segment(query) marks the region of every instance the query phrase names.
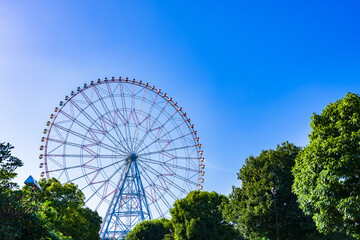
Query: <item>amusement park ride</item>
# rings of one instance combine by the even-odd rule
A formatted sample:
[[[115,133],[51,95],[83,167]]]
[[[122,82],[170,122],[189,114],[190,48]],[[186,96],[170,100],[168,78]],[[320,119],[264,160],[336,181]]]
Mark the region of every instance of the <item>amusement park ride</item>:
[[[55,177],[63,183],[74,182],[83,191],[86,197],[86,205],[95,210],[104,218],[100,233],[101,239],[122,239],[131,231],[136,224],[144,220],[155,219],[169,216],[169,211],[174,201],[185,196],[189,191],[202,188],[205,165],[200,140],[189,117],[175,101],[165,93],[155,87],[141,81],[113,77],[109,79],[100,80],[78,88],[65,98],[50,116],[50,120],[43,132],[45,136],[41,140],[42,144],[40,148],[42,152],[40,167],[44,169],[40,177]]]

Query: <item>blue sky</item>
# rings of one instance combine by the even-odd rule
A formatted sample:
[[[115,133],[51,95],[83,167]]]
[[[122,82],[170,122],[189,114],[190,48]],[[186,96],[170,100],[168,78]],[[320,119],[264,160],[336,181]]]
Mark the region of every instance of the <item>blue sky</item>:
[[[229,194],[232,185],[239,185],[236,174],[249,155],[258,155],[262,149],[275,148],[277,144],[287,140],[301,146],[307,145],[310,119],[313,112],[320,113],[324,106],[344,96],[346,92],[360,93],[360,20],[358,12],[360,5],[357,1],[137,1],[12,1],[1,0],[0,5],[0,142],[11,142],[15,146],[14,154],[24,161],[24,167],[19,168],[17,182],[21,183],[31,174],[38,179],[40,174],[38,154],[42,132],[55,106],[77,87],[99,78],[118,76],[140,79],[162,89],[179,102],[197,128],[204,150],[206,165],[205,190]]]

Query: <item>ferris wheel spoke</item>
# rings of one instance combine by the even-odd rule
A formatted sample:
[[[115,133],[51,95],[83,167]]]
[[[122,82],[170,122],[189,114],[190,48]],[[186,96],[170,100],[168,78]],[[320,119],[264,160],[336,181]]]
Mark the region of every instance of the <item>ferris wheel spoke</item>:
[[[161,174],[151,166],[148,164],[144,162],[143,163],[145,166],[146,164],[146,169],[156,176],[161,176],[164,181],[166,181],[171,187],[171,185],[178,189],[181,192],[186,193],[186,191],[181,187],[173,181],[163,174]],[[175,174],[173,175],[171,176],[173,176],[177,175]]]
[[[59,138],[63,141],[65,141],[64,137],[63,137],[58,128],[55,127],[54,129]]]
[[[144,90],[142,89],[138,90],[134,95],[136,96],[141,92]],[[144,89],[146,89],[145,87]]]
[[[140,145],[141,147],[141,145],[146,138],[148,136],[149,132],[153,132],[150,130],[154,127],[155,123],[157,123],[159,118],[162,114],[167,105],[168,105],[169,101],[168,102],[167,100],[165,105],[158,114],[157,116],[152,123],[149,128],[149,131],[146,132],[143,137],[139,144],[137,145],[136,150],[137,150]],[[162,124],[159,128],[159,133],[163,127]],[[150,113],[149,116],[151,115]]]
[[[59,143],[61,144],[57,146],[50,150],[48,150],[48,145],[47,147],[47,151],[45,153],[46,156],[48,154],[54,152],[59,149],[61,149],[62,145],[63,145],[63,141],[59,141],[61,140],[55,142]]]
[[[194,182],[177,174],[174,171],[173,174],[170,175],[178,179],[189,183],[195,185],[196,185],[198,184]],[[171,181],[166,177],[167,175],[162,174],[160,175],[164,178],[162,179],[167,179],[168,182],[171,183],[175,184],[175,182]],[[149,168],[153,169],[155,172],[155,169],[153,168],[148,164],[144,162],[145,165]]]
[[[122,158],[122,160],[118,160],[115,162],[105,167],[99,168],[101,167],[96,167],[91,165],[87,165],[91,162],[96,159],[104,159],[108,158],[110,159],[114,159],[114,156],[110,155],[92,155],[74,154],[50,154],[46,156],[52,158],[60,158],[64,159],[64,165],[62,166],[58,166],[62,169],[66,169],[64,170],[70,169],[77,168],[81,167],[89,169],[94,169],[97,171],[99,171],[113,165],[118,164],[124,161]],[[88,161],[79,165],[68,167],[65,164],[66,158],[84,159],[85,158],[89,159]],[[59,169],[57,170],[51,170],[54,171],[59,171]]]
[[[176,141],[184,138],[192,134],[193,133],[190,133],[183,135],[179,137],[175,138],[171,140],[164,140],[165,142],[168,141],[168,144],[172,143]],[[151,143],[151,144],[144,148],[140,151],[138,152],[140,152],[150,147],[153,143],[157,142],[161,142],[159,141],[162,139],[158,138]],[[168,145],[167,145],[163,148],[165,149]],[[194,146],[196,146],[195,144]],[[141,153],[140,155],[142,155]]]
[[[94,192],[85,202],[85,204],[92,199],[93,196],[97,194],[99,190],[103,188],[103,187],[108,181],[110,184],[110,180],[118,173],[121,168],[122,170],[122,167],[126,164],[124,160],[124,163],[115,171],[114,172],[107,180],[102,183],[100,187],[97,188]],[[82,190],[83,190],[91,184],[88,184],[88,185],[81,189]]]
[[[131,97],[131,109],[135,109],[135,91],[134,86],[135,88],[134,84],[132,84]]]
[[[95,211],[98,211],[99,208],[102,204],[106,198],[102,198],[97,205],[95,209]]]
[[[64,145],[66,145],[79,148],[79,149],[83,149],[87,152],[94,152],[90,149],[91,147],[100,146],[114,153],[119,153],[116,151],[119,149],[115,149],[108,145],[99,143],[95,144],[86,144],[86,145],[74,143],[72,142],[70,142],[66,141],[68,142],[63,142]],[[118,156],[126,156],[124,153],[124,155],[120,154],[120,155],[118,154]]]
[[[156,122],[158,122],[159,117],[163,114],[164,110],[167,106],[169,103],[167,100],[165,105],[158,114],[151,125],[150,128],[151,130],[153,128]]]
[[[178,178],[178,179],[193,185],[196,186],[197,186],[197,182],[192,181],[180,175],[176,174],[175,173],[174,177]]]
[[[139,157],[155,154],[157,154],[169,152],[179,150],[187,149],[188,148],[195,147],[198,145],[193,145],[189,146],[185,146],[176,148],[168,149],[163,149],[158,151],[150,152],[146,153],[138,154]]]
[[[66,117],[71,121],[74,123],[75,123],[81,127],[85,130],[87,130],[90,128],[87,126],[76,118],[75,118],[73,113],[71,114],[67,113],[64,109],[62,109],[58,112],[60,113]],[[72,110],[72,106],[74,106],[74,104],[71,104],[69,105]],[[70,100],[70,103],[72,103],[72,100]],[[79,110],[80,112],[82,111],[80,110]],[[59,121],[58,124],[60,123]]]
[[[190,133],[192,132],[188,133],[173,139],[170,141],[174,142],[178,140],[182,139],[190,135],[191,137],[192,133]]]
[[[108,165],[104,167],[102,167],[98,169],[87,173],[83,175],[72,179],[67,182],[67,183],[78,180],[92,174],[97,172],[100,171],[105,170],[105,169],[115,165],[119,163],[118,162],[114,162],[114,163]]]
[[[161,209],[158,202],[156,201],[154,202],[153,203],[153,204],[158,213],[161,218],[165,217],[164,216],[164,215],[160,209]]]
[[[60,125],[54,124],[53,126],[69,133],[75,136],[88,141],[92,143],[100,146],[112,152],[118,152],[118,150],[119,150],[124,153],[121,149],[115,148],[102,142],[96,140],[85,135],[79,133],[67,128]],[[61,141],[54,139],[51,140],[51,141],[63,144],[67,143],[71,143],[66,141]]]
[[[167,208],[171,208],[171,206],[166,199],[166,194],[171,197],[175,201],[178,199],[170,188],[173,186],[181,193],[185,193],[186,191],[175,183],[167,178],[164,178],[164,176],[160,174],[154,169],[150,167],[149,171],[149,166],[145,167],[144,166],[140,166],[143,171],[147,177],[146,181],[147,181],[149,185],[150,191],[154,191],[153,194],[154,192],[153,202],[157,203],[159,201],[156,199],[161,199],[161,201],[170,206],[170,207]],[[151,178],[148,174],[148,172],[156,176],[156,181],[157,179],[160,183],[161,184],[156,184]],[[160,179],[162,179],[166,187],[163,186],[163,184]],[[156,193],[158,196],[158,198],[156,198]],[[167,183],[168,185],[167,187],[166,185]]]
[[[156,94],[153,100],[150,108],[148,114],[147,112],[147,116],[149,123],[151,120],[151,116],[153,109],[153,108],[155,105],[156,100],[157,102],[158,94]],[[146,138],[147,134],[148,133],[144,134],[144,135],[138,144],[135,150],[137,150],[138,146],[142,146],[141,145]],[[147,132],[151,130],[151,128],[150,126]]]
[[[48,160],[49,160],[59,167],[61,168],[59,169],[64,169],[64,167],[61,163],[50,157],[51,158],[47,158],[47,156],[45,156],[47,161]],[[56,170],[49,170],[51,171],[48,170],[47,172],[54,171]]]
[[[160,165],[164,165],[170,168],[174,168],[182,170],[195,172],[199,172],[199,170],[198,169],[194,169],[178,165],[165,162],[163,162],[149,158],[139,157],[140,160],[148,163]],[[173,159],[181,159],[178,156]],[[190,159],[187,157],[183,157],[182,159]],[[196,159],[198,159],[197,157]]]
[[[97,125],[97,127],[104,136],[116,146],[121,145],[123,144],[116,139],[110,134],[109,135],[107,130],[103,127],[95,120],[88,114],[84,111],[81,111],[81,112],[93,125]],[[81,92],[81,93],[86,101],[87,101],[89,105],[96,114],[98,118],[98,119],[102,119],[102,116],[98,109],[96,108],[84,91]],[[73,104],[75,104],[74,102]]]
[[[118,111],[118,107],[115,100],[113,92],[112,92],[108,82],[106,82],[107,87],[110,97],[111,101],[114,111],[114,124],[115,122],[114,128],[115,132],[120,140],[121,137],[125,143],[126,144],[128,149],[130,149],[130,148],[126,139],[122,133],[122,132],[119,128],[118,124],[117,124],[115,119],[116,117],[116,111]],[[114,91],[118,88],[116,87]],[[120,84],[116,85],[119,86],[119,85]],[[125,148],[123,145],[122,146]]]
[[[169,131],[168,131],[164,134],[161,136],[157,138],[160,139],[161,139],[166,136],[172,132],[176,129],[180,127],[181,125],[185,123],[186,122],[182,122],[182,123],[178,125]],[[151,143],[144,147],[142,149],[138,151],[139,153],[151,146],[158,141],[152,141]],[[139,144],[138,146],[140,146]]]
[[[93,129],[85,125],[79,121],[75,118],[72,117],[64,112],[62,113],[70,119],[71,119],[88,132],[91,137],[92,135],[92,138],[86,137],[86,136],[69,129],[66,128],[62,126],[61,127],[63,130],[73,134],[74,135],[85,139],[89,141],[97,143],[100,145],[105,145],[107,144],[100,143],[102,142],[95,136],[95,132],[99,134],[99,133],[106,137],[107,133],[102,130]],[[96,121],[83,111],[73,100],[69,100],[71,104],[75,106],[80,112],[84,116],[85,116],[93,125]],[[124,153],[125,153],[122,149],[118,148],[114,148],[116,151],[118,150]],[[113,142],[107,137],[116,147],[117,145],[117,144]],[[111,148],[113,148],[111,146],[107,145],[107,146]],[[61,126],[59,125],[57,124],[57,127]]]
[[[62,168],[49,170],[46,172],[51,172],[66,171],[72,169],[79,168],[83,166],[84,165],[78,165],[76,166],[72,166],[70,167],[58,166]]]
[[[75,113],[73,105],[69,105],[70,107],[71,115],[74,116],[75,116]]]
[[[112,118],[112,127],[115,127],[115,125],[118,129],[115,118],[115,113],[113,116],[111,115],[108,107],[100,93],[98,88],[95,86],[94,85],[94,89],[105,111],[107,116],[111,118]],[[120,137],[118,131],[115,130],[115,132],[120,139]],[[122,134],[121,135],[125,143],[127,144],[126,138],[125,140]],[[110,92],[108,88],[109,93],[111,98],[113,98],[111,91]],[[122,144],[122,141],[118,142],[125,148]],[[122,132],[120,131],[119,131],[120,133]],[[117,109],[116,107],[115,110]],[[113,107],[115,107],[114,105]],[[105,123],[104,124],[105,126]]]
[[[95,86],[93,87],[96,94],[104,110],[106,115],[111,118],[114,118],[111,120],[113,120],[112,124],[115,125],[115,116],[109,115],[110,112],[108,107],[100,93],[98,88],[96,87],[98,86]],[[102,116],[102,114],[97,109],[98,114]]]
[[[180,110],[176,110],[162,125],[163,128],[168,122],[173,120],[173,118],[179,111]],[[181,121],[183,122],[179,124],[171,130],[166,133],[168,134],[174,130],[179,127],[183,124],[185,123],[185,121]],[[161,139],[164,135],[160,137]]]
[[[156,198],[156,193],[160,198],[161,199],[165,193],[164,191],[162,194],[155,183],[147,173],[147,171],[141,166],[139,167],[144,171],[142,171],[143,175],[142,176],[148,184],[148,188],[150,188],[148,192],[148,194],[150,194],[152,202],[154,205],[159,215],[163,217],[164,215],[160,209],[161,209]],[[154,196],[152,196],[152,192],[151,194],[152,189],[154,192]],[[168,208],[171,208],[171,206],[172,205],[168,204],[170,207]],[[170,191],[166,192],[169,193],[170,193]]]
[[[125,143],[127,147],[127,148],[121,143],[121,144],[125,150],[126,149],[130,149],[130,146],[129,146],[127,141],[123,134],[122,135],[122,131],[120,129],[118,124],[115,124],[114,126],[114,130],[119,139],[120,139],[124,140],[119,142],[126,142]]]
[[[103,203],[108,196],[104,197],[102,197],[98,204],[96,206],[95,211],[97,211]],[[106,189],[104,189],[104,192],[106,192]]]
[[[130,139],[130,144],[129,148],[132,152],[131,133],[129,123],[129,118],[132,110],[130,110],[129,116],[128,114],[126,102],[124,90],[124,86],[126,89],[126,87],[123,83],[119,83],[119,87],[121,99],[123,110],[124,108],[125,116],[125,122],[126,120],[125,124],[124,122],[125,130],[126,139]]]
[[[140,126],[142,118],[143,111],[144,107],[144,100],[147,92],[147,88],[144,88],[143,97],[142,95],[141,105],[139,113],[139,117],[138,124],[137,123],[135,133],[136,137],[136,141],[137,140],[139,136],[138,135],[140,130]],[[137,151],[138,147],[137,148],[136,146],[135,151]]]
[[[147,183],[148,181],[149,187],[152,186],[156,186],[155,182],[152,180],[151,179],[149,175],[147,173],[146,169],[142,166],[140,166],[143,171],[144,175],[146,175],[149,180],[149,182],[146,178]],[[170,191],[165,192],[168,194],[175,200],[177,200],[177,198],[173,193],[173,192],[169,190]],[[159,197],[160,195],[161,197],[165,194],[163,192],[162,194],[159,192]],[[155,188],[159,191],[161,191],[157,188]],[[154,189],[154,190],[155,192],[156,190]]]

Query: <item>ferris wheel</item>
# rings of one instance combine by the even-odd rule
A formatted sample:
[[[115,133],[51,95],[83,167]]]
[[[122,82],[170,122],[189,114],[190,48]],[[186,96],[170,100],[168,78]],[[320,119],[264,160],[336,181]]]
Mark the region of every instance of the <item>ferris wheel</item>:
[[[99,213],[104,218],[100,234],[101,239],[119,239],[123,237],[138,223],[147,219],[155,219],[169,216],[169,211],[174,201],[185,196],[190,191],[202,188],[205,165],[200,140],[189,117],[174,100],[161,90],[140,81],[118,78],[93,81],[89,85],[84,84],[83,89],[79,87],[63,100],[51,116],[44,131],[45,136],[41,140],[41,162],[40,167],[44,169],[40,177],[55,177],[63,183],[76,183],[86,196],[86,205]]]

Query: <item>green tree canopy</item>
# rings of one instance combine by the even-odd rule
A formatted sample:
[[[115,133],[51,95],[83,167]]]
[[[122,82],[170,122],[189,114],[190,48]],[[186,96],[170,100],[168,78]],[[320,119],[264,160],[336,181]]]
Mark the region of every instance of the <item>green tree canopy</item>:
[[[67,183],[63,185],[55,178],[48,179],[42,178],[39,182],[40,186],[42,187],[43,191],[38,192],[38,197],[40,201],[45,202],[48,200],[51,200],[50,205],[59,211],[63,211],[69,208],[82,208],[85,204],[85,197],[83,193],[78,188],[74,183]]]
[[[219,206],[224,202],[228,201],[226,196],[213,192],[210,193],[205,191],[194,191],[188,194],[186,198],[178,200],[174,203],[174,207],[170,211],[175,231],[175,239],[179,240],[183,240],[187,239],[192,240],[230,240],[237,239],[237,231],[232,228],[234,227],[223,219]]]
[[[10,181],[16,176],[15,171],[17,167],[23,166],[21,160],[11,155],[12,145],[0,143],[0,149],[0,239],[15,240],[53,239],[58,240],[70,239],[85,240],[99,239],[99,234],[101,219],[97,213],[89,209],[84,207],[84,195],[73,183],[61,185],[59,181],[53,178],[48,180],[44,179],[40,180],[39,183],[44,191],[34,191],[28,186],[24,186],[22,190],[17,190],[17,184]]]
[[[21,160],[11,154],[13,147],[9,144],[0,143],[0,239],[21,239],[25,240],[30,239],[40,239],[45,236],[46,231],[45,220],[43,215],[36,211],[36,207],[32,201],[24,195],[22,191],[17,190],[17,184],[12,182],[13,178],[17,175],[15,171],[17,167],[21,167],[23,164]]]
[[[300,206],[306,214],[312,215],[316,225],[321,232],[327,233],[332,231],[337,232],[342,231],[360,237],[360,98],[358,94],[348,93],[345,97],[337,101],[326,106],[320,115],[314,113],[312,117],[311,126],[312,131],[309,137],[309,145],[302,151],[297,159],[293,172],[295,179],[293,187],[293,192],[297,195]]]
[[[279,223],[280,239],[309,239],[310,235],[317,234],[315,226],[310,217],[306,217],[300,209],[299,209],[296,196],[291,192],[291,188],[293,181],[291,170],[294,165],[295,159],[300,149],[294,145],[287,142],[277,146],[275,150],[271,149],[262,151],[260,155],[256,157],[252,156],[246,159],[245,164],[240,170],[238,174],[238,179],[241,180],[241,187],[233,187],[233,190],[229,197],[231,203],[223,206],[224,215],[228,221],[234,222],[239,230],[248,238],[260,239],[264,237],[271,239],[276,239],[275,211],[274,206],[274,199],[270,189],[274,186],[278,191],[276,195]]]
[[[55,178],[48,179],[42,178],[39,183],[43,191],[37,191],[31,194],[41,206],[41,212],[45,215],[48,222],[49,228],[54,230],[55,232],[59,232],[68,237],[79,240],[88,240],[99,239],[99,234],[101,222],[101,219],[97,212],[95,212],[84,206],[85,204],[84,199],[85,199],[84,195],[75,184],[71,183],[62,184]],[[25,190],[29,188],[28,187],[24,187]]]
[[[164,219],[160,219],[150,220],[144,221],[136,225],[134,229],[127,235],[126,240],[161,240],[165,238],[165,235],[173,233],[173,229],[171,221],[163,218]]]
[[[16,177],[17,173],[15,173],[16,168],[23,166],[23,164],[21,160],[11,155],[11,151],[14,147],[9,144],[10,143],[4,144],[6,143],[0,143],[0,192],[4,192],[12,189],[17,186],[17,184],[10,181],[15,177]]]

